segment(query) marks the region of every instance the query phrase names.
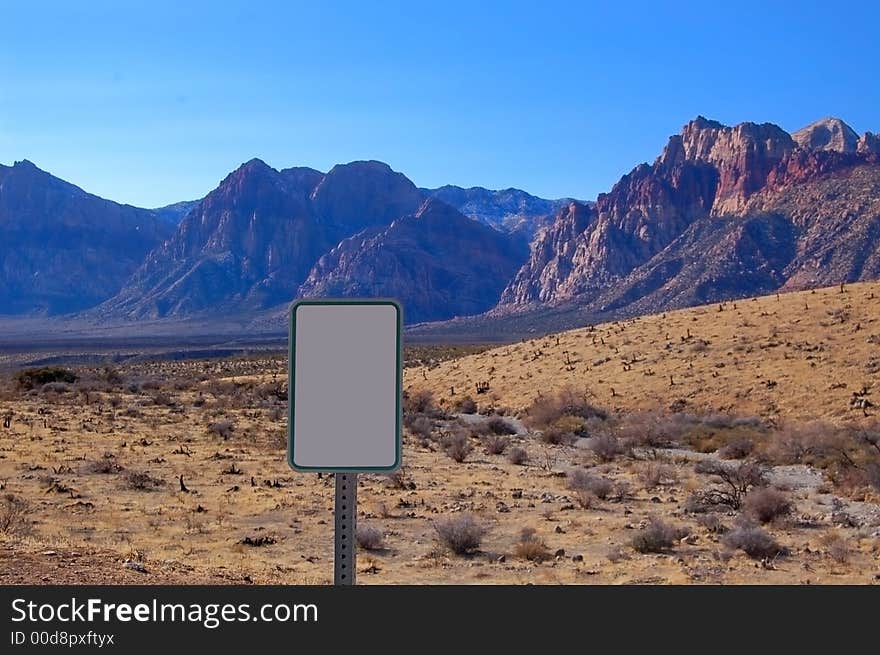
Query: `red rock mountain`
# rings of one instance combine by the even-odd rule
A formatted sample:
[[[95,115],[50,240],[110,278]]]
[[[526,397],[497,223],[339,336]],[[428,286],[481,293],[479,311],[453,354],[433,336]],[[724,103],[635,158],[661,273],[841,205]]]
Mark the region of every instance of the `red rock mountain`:
[[[652,165],[642,164],[623,177],[609,193],[600,195],[594,208],[574,203],[560,211],[552,225],[533,242],[529,259],[504,291],[495,315],[573,302],[589,314],[636,313],[813,284],[827,284],[880,277],[880,169],[876,137],[868,132],[860,138],[840,120],[827,118],[791,135],[774,125],[746,123],[731,127],[699,117],[670,139],[663,152]]]

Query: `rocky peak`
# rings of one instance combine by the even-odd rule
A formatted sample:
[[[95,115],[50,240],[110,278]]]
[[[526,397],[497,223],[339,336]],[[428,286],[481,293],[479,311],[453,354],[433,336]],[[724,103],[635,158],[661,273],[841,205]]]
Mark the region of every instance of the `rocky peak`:
[[[870,132],[865,132],[859,139],[856,145],[856,150],[859,155],[869,155],[880,156],[880,135]]]
[[[718,215],[740,211],[745,205],[747,197],[764,186],[771,171],[787,156],[793,151],[796,145],[790,135],[774,124],[745,122],[732,127],[699,116],[684,127],[680,135],[673,136],[655,164],[661,174],[672,175],[686,163],[707,164],[717,170],[718,184],[712,213]]]
[[[794,132],[791,136],[802,149],[835,151],[842,153],[856,153],[859,139],[857,133],[839,118],[827,117],[816,121],[801,129]]]

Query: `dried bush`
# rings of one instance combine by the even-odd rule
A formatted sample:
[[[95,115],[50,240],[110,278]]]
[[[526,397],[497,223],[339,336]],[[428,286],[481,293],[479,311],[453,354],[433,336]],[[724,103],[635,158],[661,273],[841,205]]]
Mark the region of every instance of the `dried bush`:
[[[435,399],[433,393],[428,390],[420,390],[413,393],[408,392],[404,392],[403,397],[403,411],[404,415],[417,414],[422,414],[431,418],[440,419],[447,418],[446,414],[436,405]]]
[[[666,484],[675,484],[678,480],[678,473],[673,466],[660,462],[647,462],[638,468],[637,473],[637,477],[645,490],[651,490]]]
[[[356,533],[356,540],[359,547],[367,551],[378,550],[382,549],[384,545],[384,536],[382,531],[377,528],[370,526],[357,526]]]
[[[610,433],[606,433],[593,437],[588,447],[598,459],[603,462],[610,462],[623,453],[624,449],[619,440],[616,436]]]
[[[588,471],[583,469],[575,469],[567,473],[567,488],[573,491],[584,491],[588,492],[597,498],[603,500],[607,499],[614,489],[614,482],[610,479],[594,475]]]
[[[598,503],[598,498],[591,491],[584,489],[574,490],[574,498],[578,505],[583,509],[593,509]]]
[[[478,550],[487,531],[471,514],[463,514],[434,521],[434,528],[441,543],[455,554],[464,555],[474,552]]]
[[[534,528],[527,527],[522,529],[519,538],[514,547],[514,554],[518,557],[529,561],[540,562],[549,559],[551,555],[546,545],[538,536]]]
[[[517,433],[517,429],[508,421],[500,417],[496,416],[488,419],[485,423],[487,429],[492,433],[496,435],[513,435]]]
[[[547,428],[540,433],[540,440],[544,443],[550,445],[570,445],[574,444],[577,438],[574,434],[569,431],[553,426]]]
[[[588,401],[585,393],[580,393],[571,387],[566,387],[553,396],[542,396],[534,400],[526,412],[526,422],[532,429],[539,429],[550,425],[563,416],[575,416],[584,419],[597,418],[603,420],[607,419],[607,412],[594,406]]]
[[[165,481],[161,479],[155,478],[147,472],[141,471],[128,471],[124,477],[124,484],[127,489],[141,491],[152,491],[164,485]]]
[[[16,373],[14,379],[19,388],[23,390],[30,390],[44,385],[50,383],[64,383],[71,384],[77,381],[77,375],[72,371],[68,369],[60,367],[41,367],[33,368],[23,369]]]
[[[724,446],[718,450],[718,456],[723,459],[727,460],[736,459],[743,459],[749,456],[754,451],[754,442],[748,438],[739,438],[729,442]]]
[[[842,564],[846,563],[849,559],[853,550],[846,538],[835,532],[824,535],[821,541],[826,550],[829,557],[836,562]]]
[[[816,421],[802,424],[788,424],[772,434],[765,450],[766,456],[775,464],[785,465],[790,464],[809,463],[832,452],[839,443],[838,430],[833,426]]]
[[[711,414],[702,418],[703,425],[714,428],[727,429],[747,428],[758,429],[764,428],[764,422],[759,416],[746,416],[716,413],[717,414]]]
[[[411,490],[416,488],[415,483],[409,480],[405,468],[401,467],[385,476],[388,482],[391,487],[403,490]]]
[[[648,449],[670,447],[680,442],[684,434],[692,425],[692,421],[687,415],[680,413],[665,415],[658,412],[640,411],[642,412],[632,412],[624,416],[618,425],[615,432],[622,446],[629,450],[636,448],[644,448]]]
[[[162,391],[153,394],[152,398],[153,404],[160,406],[175,406],[176,402],[168,392]]]
[[[483,442],[487,454],[496,455],[500,455],[504,453],[509,444],[509,439],[506,437],[498,435],[491,435],[483,438]]]
[[[720,486],[696,492],[692,497],[694,502],[703,504],[708,507],[722,505],[739,510],[745,496],[752,488],[767,485],[765,467],[753,461],[747,461],[734,465],[706,458],[695,466],[695,472],[711,476]]]
[[[27,501],[10,493],[8,493],[3,496],[2,502],[0,502],[0,533],[9,536],[23,536],[29,533],[31,528],[31,520],[29,519],[30,507]]]
[[[419,414],[420,415],[409,415],[405,416],[404,423],[413,434],[424,439],[429,439],[431,436],[433,428],[433,421],[427,416]]]
[[[477,403],[469,396],[466,397],[458,401],[455,406],[455,411],[459,413],[468,414],[474,414],[478,413],[478,408]]]
[[[632,539],[631,544],[634,550],[640,553],[659,553],[669,551],[680,537],[681,531],[677,528],[668,524],[656,517],[651,517],[647,526],[638,532]]]
[[[207,428],[209,435],[221,437],[225,440],[228,440],[233,434],[235,427],[234,421],[227,419],[215,421],[209,423]]]
[[[753,524],[742,523],[730,531],[722,537],[722,543],[729,548],[743,551],[750,557],[756,559],[773,558],[785,554],[785,549],[781,547],[771,535],[761,528]]]
[[[529,459],[527,451],[521,447],[514,447],[509,450],[507,458],[509,463],[516,465],[523,465],[527,463]]]
[[[717,534],[724,534],[729,529],[722,521],[718,514],[714,513],[706,513],[697,516],[696,523],[710,532]]]
[[[791,513],[792,505],[788,498],[779,490],[768,487],[754,489],[747,494],[743,502],[743,507],[747,515],[761,523],[765,524]]]
[[[450,458],[459,463],[464,462],[468,455],[472,452],[473,448],[467,436],[461,433],[456,433],[446,437],[443,441],[444,451]]]
[[[114,455],[108,452],[98,459],[88,463],[83,466],[83,472],[94,474],[115,474],[121,472],[123,468],[115,459]]]

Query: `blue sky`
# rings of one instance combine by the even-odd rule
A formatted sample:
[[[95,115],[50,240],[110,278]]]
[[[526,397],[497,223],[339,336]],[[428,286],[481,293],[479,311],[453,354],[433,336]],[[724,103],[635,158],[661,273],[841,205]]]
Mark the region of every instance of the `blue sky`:
[[[875,3],[727,3],[435,2],[260,2],[46,2],[0,1],[0,163],[26,158],[89,191],[122,202],[151,207],[206,194],[239,163],[258,156],[277,168],[303,164],[325,170],[335,163],[359,159],[382,159],[423,187],[444,184],[520,187],[538,195],[594,198],[640,161],[652,161],[672,134],[698,113],[727,123],[771,121],[791,131],[824,115],[839,115],[858,131],[880,131],[879,45],[875,34],[880,12]]]

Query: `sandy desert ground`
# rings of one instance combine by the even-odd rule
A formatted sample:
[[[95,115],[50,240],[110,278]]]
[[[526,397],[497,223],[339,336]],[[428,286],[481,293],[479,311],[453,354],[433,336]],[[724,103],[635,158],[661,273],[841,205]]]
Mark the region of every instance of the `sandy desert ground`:
[[[880,366],[880,283],[761,297],[595,326],[496,348],[418,348],[408,352],[403,470],[395,476],[362,475],[359,492],[359,583],[807,584],[880,583],[880,425],[876,418]],[[286,359],[268,355],[217,360],[165,361],[73,368],[77,380],[41,383],[7,374],[0,397],[0,583],[330,583],[332,574],[333,478],[292,472],[286,465]]]

